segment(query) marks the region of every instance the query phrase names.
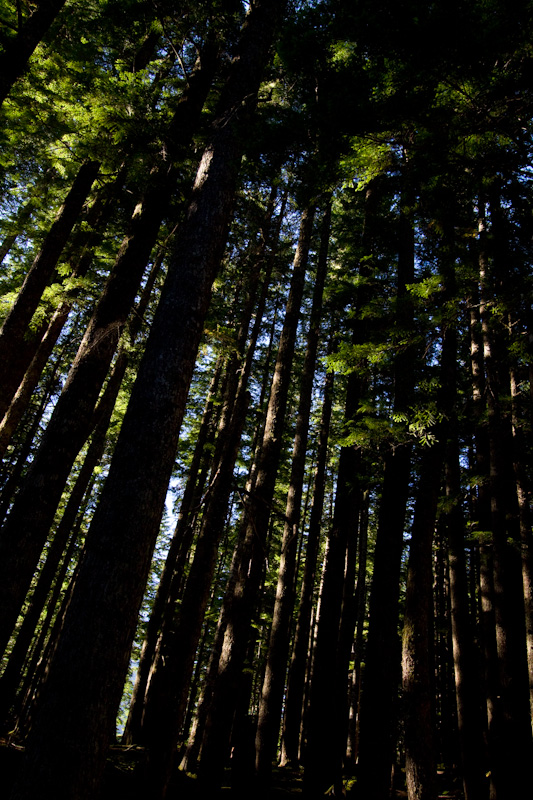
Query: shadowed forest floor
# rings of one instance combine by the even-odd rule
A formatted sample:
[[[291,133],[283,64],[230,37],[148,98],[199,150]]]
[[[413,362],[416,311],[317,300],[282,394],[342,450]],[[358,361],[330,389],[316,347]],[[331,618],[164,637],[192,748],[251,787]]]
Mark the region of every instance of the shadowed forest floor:
[[[107,765],[102,794],[99,800],[114,800],[118,797],[126,797],[130,800],[150,800],[150,794],[142,779],[143,748],[113,746]],[[267,791],[261,791],[259,786],[254,788],[252,794],[265,800],[279,800],[284,797],[303,796],[303,775],[302,771],[283,768],[278,768],[273,771],[272,787]],[[8,796],[23,756],[23,748],[2,741],[0,745],[0,772],[4,778],[2,782]],[[196,779],[182,772],[178,772],[168,794],[169,800],[195,800],[205,796],[205,790]],[[227,769],[225,784],[216,795],[221,798],[242,798],[250,796],[253,780],[243,780],[241,789],[231,789],[231,770]],[[460,788],[449,778],[439,774],[439,799],[452,798],[462,800],[463,794]],[[355,779],[346,779],[346,797],[355,797]],[[398,788],[394,796],[398,798],[408,797],[406,791]],[[210,798],[215,797],[210,791]]]

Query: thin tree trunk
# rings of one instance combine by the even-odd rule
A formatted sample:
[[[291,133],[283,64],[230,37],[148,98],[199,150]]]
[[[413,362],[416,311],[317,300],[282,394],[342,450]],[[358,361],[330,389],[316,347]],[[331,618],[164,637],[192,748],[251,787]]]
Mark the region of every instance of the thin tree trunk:
[[[511,369],[511,387],[513,423],[514,465],[517,487],[517,494],[519,510],[520,534],[524,604],[526,627],[526,640],[529,682],[530,708],[531,721],[533,727],[533,539],[531,527],[530,498],[531,492],[525,467],[527,457],[527,453],[522,421],[519,417],[517,409],[518,397],[519,392],[515,372]]]
[[[250,628],[262,571],[272,501],[283,440],[283,433],[296,337],[315,211],[310,209],[303,212],[290,290],[271,388],[262,442],[257,458],[257,467],[253,479],[253,489],[246,507],[241,525],[241,534],[232,566],[232,572],[225,595],[220,624],[225,630],[217,677],[210,709],[207,717],[202,747],[201,776],[212,785],[220,784],[224,762],[228,751],[231,727],[241,673],[244,663]]]
[[[368,551],[369,493],[367,489],[363,497],[359,535],[359,555],[356,598],[357,600],[355,640],[353,644],[353,655],[354,665],[351,676],[350,695],[350,704],[346,756],[346,762],[356,773],[356,766],[358,759],[359,737],[359,721],[361,678],[361,666],[364,655],[364,627],[366,616],[366,576],[368,565]]]
[[[434,671],[432,637],[433,600],[432,547],[440,485],[443,449],[442,442],[433,443],[422,461],[410,546],[402,645],[402,685],[403,689],[407,792],[409,800],[436,800],[436,763],[435,759],[433,689],[432,675]]]
[[[296,424],[290,482],[285,515],[285,522],[281,545],[281,556],[265,674],[259,707],[256,740],[256,770],[262,785],[270,781],[271,766],[276,753],[281,718],[286,668],[290,642],[291,619],[294,611],[296,570],[299,541],[300,516],[313,385],[318,347],[323,291],[327,267],[328,248],[331,226],[331,205],[329,202],[322,223],[321,240],[304,364],[301,378],[299,403]]]
[[[448,543],[448,572],[450,588],[451,626],[458,730],[465,800],[480,800],[488,795],[488,785],[484,755],[483,728],[481,709],[481,695],[478,684],[479,655],[475,650],[472,626],[469,614],[469,604],[463,516],[461,511],[460,496],[459,451],[456,435],[449,443],[446,464],[446,496],[454,503],[445,518]]]
[[[317,460],[313,488],[313,494],[299,607],[294,643],[289,668],[285,713],[283,726],[281,764],[295,767],[299,764],[300,739],[306,680],[305,682],[310,637],[314,590],[324,501],[329,434],[333,397],[333,373],[329,372],[326,377],[318,446]]]

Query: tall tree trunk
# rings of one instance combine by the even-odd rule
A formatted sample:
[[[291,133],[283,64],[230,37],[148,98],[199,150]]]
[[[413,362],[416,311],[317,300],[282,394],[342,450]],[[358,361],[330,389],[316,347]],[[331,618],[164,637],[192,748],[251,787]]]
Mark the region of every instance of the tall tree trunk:
[[[249,397],[244,389],[233,404],[233,412],[225,427],[221,426],[218,433],[225,443],[218,459],[210,483],[208,501],[180,606],[178,621],[164,629],[163,638],[152,669],[148,686],[140,741],[149,748],[149,782],[155,797],[160,789],[163,796],[172,772],[176,748],[183,723],[195,657],[216,565],[219,542],[225,526],[228,503],[233,479],[233,472]]]
[[[256,766],[258,777],[263,785],[269,782],[272,762],[276,754],[282,708],[286,669],[290,640],[291,619],[294,611],[296,570],[299,541],[300,516],[313,385],[316,363],[322,306],[322,298],[327,266],[328,248],[331,226],[331,206],[329,202],[322,223],[321,240],[307,342],[307,346],[302,373],[289,488],[281,547],[280,564],[264,680],[259,707],[256,741]]]
[[[450,420],[455,412],[455,382],[457,351],[457,336],[454,322],[444,317],[441,348],[440,383],[437,406],[443,420],[434,426],[435,439],[422,456],[410,544],[403,632],[402,637],[402,679],[407,792],[409,800],[435,800],[436,794],[435,687],[435,662],[433,630],[434,603],[433,598],[433,543],[446,447],[450,432]],[[455,246],[453,220],[453,204],[449,201],[444,207],[441,270],[443,277],[443,301],[454,302],[457,296],[454,263]]]
[[[299,761],[301,728],[305,689],[305,680],[309,647],[313,601],[325,490],[329,435],[333,397],[333,373],[329,372],[326,377],[318,445],[317,460],[313,485],[313,493],[299,607],[294,643],[289,668],[285,713],[283,727],[281,764],[296,767]]]
[[[366,577],[368,566],[368,540],[369,506],[370,494],[367,489],[363,496],[359,534],[358,571],[356,590],[356,616],[355,639],[353,645],[353,655],[354,665],[351,676],[350,685],[350,703],[346,755],[346,763],[355,773],[358,759],[359,739],[359,724],[361,677],[361,668],[364,655],[364,628],[366,617]]]
[[[219,784],[228,748],[240,677],[244,663],[251,623],[261,576],[272,501],[283,440],[283,434],[296,337],[315,211],[310,209],[303,212],[291,284],[272,382],[262,442],[256,461],[257,465],[253,478],[253,489],[243,515],[240,538],[232,566],[232,572],[225,595],[220,624],[224,629],[224,637],[212,701],[207,717],[202,747],[201,772],[204,779],[213,785]]]
[[[213,283],[223,254],[232,210],[246,123],[253,107],[277,23],[285,6],[278,0],[264,0],[253,5],[243,27],[237,55],[231,66],[211,136],[200,164],[187,219],[178,238],[152,328],[114,454],[110,471],[86,541],[86,550],[26,749],[26,762],[12,794],[12,800],[34,797],[37,792],[52,794],[57,798],[91,798],[98,789],[127,670],[130,651],[174,461],[181,422]]]
[[[440,485],[443,448],[442,443],[438,442],[432,445],[422,460],[411,539],[407,583],[402,648],[402,685],[403,689],[407,792],[409,800],[436,800],[436,768],[434,738],[433,674],[433,657],[432,634],[433,600],[432,547]]]
[[[163,165],[155,176],[153,183],[134,213],[129,234],[122,243],[115,265],[93,314],[60,396],[56,404],[39,449],[0,536],[0,575],[9,574],[9,580],[0,591],[2,610],[0,614],[0,651],[4,647],[15,623],[75,458],[89,435],[95,406],[136,294],[170,197],[174,174],[174,170]],[[181,100],[173,120],[172,128],[180,118],[183,123],[182,135],[190,137],[200,113],[213,77],[214,66],[213,53],[208,49],[206,69],[201,63],[196,70],[196,81],[191,77],[188,91]],[[173,146],[177,147],[175,138],[169,136]]]
[[[513,407],[513,438],[514,466],[517,485],[517,494],[519,510],[520,536],[525,617],[526,625],[526,643],[529,680],[530,712],[533,727],[533,538],[532,534],[530,505],[531,489],[526,470],[527,454],[523,422],[517,410],[519,390],[514,368],[511,372],[511,391]]]
[[[166,618],[174,615],[174,604],[179,595],[183,579],[184,561],[192,542],[195,524],[195,519],[204,484],[199,478],[205,456],[206,444],[212,444],[214,421],[215,401],[222,373],[223,361],[222,356],[217,362],[206,399],[202,421],[199,430],[176,525],[149,618],[143,643],[127,721],[122,738],[122,744],[140,744],[142,721],[146,698],[146,690],[161,630]]]
[[[404,530],[411,469],[411,444],[404,442],[390,448],[385,457],[369,605],[369,626],[362,678],[357,792],[363,799],[369,791],[376,800],[388,800],[397,734],[397,701],[400,676],[400,643],[398,631],[401,565],[404,548]],[[413,325],[413,309],[407,288],[414,280],[414,254],[413,191],[407,174],[400,207],[397,291],[397,323],[401,330],[410,331]],[[396,355],[394,371],[394,411],[404,414],[408,412],[413,392],[415,347],[410,346]]]
[[[322,797],[328,788],[333,785],[333,796],[339,796],[339,783],[342,778],[342,761],[345,749],[343,738],[346,730],[342,714],[345,708],[347,685],[347,673],[341,676],[339,652],[339,633],[341,625],[345,587],[345,567],[348,544],[350,539],[357,541],[359,502],[358,472],[361,454],[359,448],[353,445],[343,447],[340,453],[334,515],[331,529],[329,533],[320,595],[316,639],[313,655],[304,755],[304,791],[308,797]],[[355,419],[361,396],[361,378],[356,372],[349,375],[346,404],[345,419],[347,423]]]
[[[109,380],[95,410],[93,422],[94,431],[87,452],[62,516],[56,530],[35,590],[32,595],[30,607],[26,613],[7,666],[0,680],[0,720],[4,712],[4,703],[8,703],[12,692],[18,683],[17,675],[21,669],[25,653],[40,615],[55,574],[62,557],[88,486],[92,478],[94,469],[98,464],[105,450],[109,425],[122,382],[129,362],[128,348],[121,348],[115,363]],[[144,314],[147,308],[160,265],[156,259],[129,327],[129,338],[132,345],[140,331]]]
[[[446,496],[453,503],[445,518],[448,543],[448,570],[450,593],[452,645],[459,740],[465,800],[480,800],[488,795],[488,784],[486,774],[481,707],[482,696],[478,686],[477,669],[480,659],[475,649],[472,625],[469,616],[469,605],[465,548],[464,521],[460,504],[461,493],[459,463],[459,448],[456,432],[450,439],[447,450],[446,467]]]
[[[520,573],[512,541],[514,537],[513,522],[517,512],[516,486],[510,487],[513,474],[511,453],[512,445],[510,420],[503,411],[501,397],[508,392],[508,386],[503,386],[502,375],[508,363],[503,327],[491,318],[490,305],[490,278],[497,283],[501,268],[496,259],[491,276],[486,239],[485,221],[481,213],[480,220],[481,251],[480,256],[481,323],[483,336],[484,362],[486,375],[490,474],[494,621],[495,625],[498,687],[489,728],[491,747],[491,796],[501,800],[516,794],[527,779],[525,772],[531,749],[529,704],[526,694],[525,629],[522,598],[518,599],[516,587]],[[491,205],[495,240],[500,232],[496,223],[498,215],[497,202]]]
[[[215,433],[212,419],[218,384],[222,383],[225,400],[219,422],[215,455],[211,458],[212,476],[207,496],[209,503],[208,514],[216,508],[216,519],[209,522],[217,528],[225,518],[222,506],[229,501],[230,487],[221,487],[217,474],[220,470],[220,461],[229,448],[224,439],[245,422],[235,410],[244,408],[246,391],[257,341],[262,325],[263,315],[273,264],[273,253],[267,259],[266,273],[256,310],[256,317],[245,357],[243,355],[259,282],[270,241],[270,231],[277,190],[273,187],[267,206],[259,240],[253,250],[251,259],[252,271],[248,279],[247,296],[237,335],[236,352],[243,363],[239,366],[235,357],[230,357],[221,378],[223,368],[222,357],[216,369],[194,453],[175,531],[150,618],[143,647],[128,720],[125,731],[126,741],[140,743],[143,711],[146,701],[146,687],[155,657],[161,660],[165,645],[158,641],[159,632],[164,637],[168,628],[171,638],[175,640],[174,621],[176,604],[182,593],[184,559],[191,546],[194,530],[192,515],[196,513],[205,481],[198,481],[201,465],[209,455],[203,451],[208,441],[213,444]],[[165,670],[172,674],[173,668],[166,654],[163,662]],[[223,469],[232,471],[234,466],[226,455]],[[226,498],[213,502],[214,482],[219,494]],[[279,227],[285,214],[283,202],[278,222]],[[216,547],[219,532],[215,532],[212,539]]]

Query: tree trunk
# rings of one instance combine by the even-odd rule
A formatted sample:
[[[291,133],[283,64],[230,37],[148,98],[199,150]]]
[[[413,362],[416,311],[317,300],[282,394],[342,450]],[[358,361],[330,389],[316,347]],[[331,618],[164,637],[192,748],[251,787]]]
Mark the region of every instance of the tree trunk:
[[[320,595],[316,639],[313,656],[304,753],[304,791],[308,797],[322,797],[331,785],[335,796],[339,796],[339,783],[342,778],[342,761],[345,749],[343,738],[346,731],[342,713],[345,709],[348,675],[340,675],[339,640],[345,590],[345,567],[348,544],[351,538],[357,543],[359,503],[358,473],[360,462],[360,450],[353,445],[343,447],[340,452],[334,515],[331,529],[329,533]],[[347,423],[354,420],[361,397],[360,377],[356,372],[349,375],[346,404],[345,419]]]
[[[27,366],[24,351],[31,348],[31,339],[34,334],[30,334],[30,343],[26,341],[30,323],[42,297],[43,292],[48,284],[74,225],[78,219],[82,209],[100,168],[100,163],[93,161],[88,161],[81,166],[71,188],[52,225],[23,283],[16,300],[4,322],[0,331],[0,417],[3,417],[20,382]]]
[[[409,800],[436,800],[436,769],[434,739],[433,675],[434,671],[432,637],[433,599],[432,546],[440,484],[443,448],[441,442],[433,443],[422,461],[411,539],[407,583],[402,648],[402,684],[403,692],[407,790]]]
[[[253,5],[243,27],[238,53],[233,62],[222,97],[220,110],[198,171],[189,212],[177,242],[145,352],[116,447],[110,471],[86,541],[85,554],[26,749],[26,763],[12,794],[12,800],[34,797],[36,793],[52,794],[57,798],[92,798],[98,789],[127,670],[130,651],[164,505],[165,496],[174,461],[178,436],[213,282],[223,254],[232,209],[246,123],[253,107],[277,21],[284,9],[280,0],[264,0]]]
[[[249,633],[262,571],[264,553],[277,472],[283,441],[283,433],[296,336],[304,285],[314,214],[313,210],[307,210],[302,213],[298,245],[295,256],[292,280],[270,393],[263,439],[257,458],[257,468],[253,477],[253,489],[244,512],[240,538],[232,566],[232,572],[225,595],[220,624],[225,630],[216,683],[204,733],[200,768],[203,779],[216,786],[220,782],[225,758],[229,745],[231,726],[241,672],[244,664]]]
[[[225,442],[210,482],[208,501],[180,606],[178,622],[164,629],[163,638],[154,662],[147,690],[141,735],[141,742],[149,748],[148,775],[151,790],[156,797],[159,790],[163,796],[172,772],[174,757],[184,718],[191,677],[215,568],[219,542],[225,526],[228,503],[232,485],[234,468],[248,401],[248,394],[243,389],[234,404],[232,417],[226,427],[219,428],[219,435]]]
[[[283,727],[281,764],[293,767],[298,766],[300,749],[300,735],[304,702],[305,682],[310,635],[313,600],[325,489],[326,469],[328,453],[329,434],[333,397],[333,373],[329,372],[326,377],[318,446],[317,461],[313,486],[313,494],[299,608],[295,637],[289,668],[285,714]]]
[[[0,56],[0,105],[5,100],[12,86],[25,70],[29,59],[37,46],[46,34],[55,19],[65,4],[65,0],[41,0],[25,22],[19,29],[15,37],[7,41]]]
[[[154,182],[133,214],[130,233],[124,240],[117,256],[114,269],[96,307],[60,396],[57,402],[38,451],[1,534],[0,543],[0,577],[6,571],[10,577],[0,594],[2,601],[0,648],[4,647],[15,623],[75,458],[89,435],[95,406],[136,294],[170,197],[173,171],[163,165],[154,178]],[[213,76],[213,57],[210,51],[206,71],[200,66],[197,71],[196,81],[191,80],[188,93],[181,100],[173,122],[181,118],[183,122],[183,135],[192,136],[193,120],[197,121]]]
[[[149,618],[143,643],[128,716],[121,742],[128,745],[140,743],[143,714],[146,700],[146,689],[156,652],[159,636],[166,618],[172,618],[174,611],[174,605],[179,595],[183,577],[184,561],[192,542],[196,516],[204,484],[199,478],[205,455],[205,450],[208,443],[212,444],[214,421],[215,399],[221,377],[223,362],[221,357],[217,363],[206,400],[202,420],[198,434],[176,525]]]
[[[526,626],[526,642],[529,679],[530,713],[533,727],[533,539],[531,525],[530,498],[531,494],[530,483],[527,478],[527,471],[525,466],[527,462],[527,451],[524,432],[524,427],[517,410],[519,390],[515,372],[511,369],[511,393],[513,405],[513,437],[514,467],[517,486],[517,494],[519,509],[520,537],[522,568],[522,579],[524,595],[524,606]]]
[[[520,792],[519,788],[527,779],[526,773],[531,749],[529,702],[527,696],[524,610],[522,598],[518,599],[516,587],[520,569],[512,542],[514,537],[513,522],[517,514],[516,484],[512,487],[512,431],[509,419],[503,410],[501,398],[509,389],[502,387],[502,376],[508,361],[503,327],[491,318],[490,305],[490,281],[498,277],[498,263],[494,264],[491,276],[486,239],[485,221],[482,214],[480,220],[481,255],[480,260],[481,320],[487,393],[488,429],[490,474],[494,620],[496,641],[498,688],[489,725],[491,748],[491,796],[501,800]],[[493,219],[493,237],[498,240],[498,227]],[[497,210],[493,202],[490,209],[497,220]]]
[[[445,518],[448,542],[448,572],[450,588],[451,623],[457,718],[465,800],[478,800],[489,795],[484,752],[481,695],[477,679],[480,656],[475,650],[472,625],[470,620],[465,549],[464,522],[460,504],[459,451],[456,435],[449,443],[446,464],[446,496],[454,503]]]
[[[198,479],[201,465],[208,457],[204,450],[208,440],[212,445],[215,438],[214,424],[212,420],[217,387],[222,382],[225,399],[219,421],[215,452],[211,459],[212,475],[207,496],[210,514],[215,507],[217,520],[211,520],[209,524],[216,527],[225,519],[223,499],[213,504],[214,482],[220,495],[220,481],[216,479],[221,459],[228,448],[225,435],[231,436],[234,428],[245,423],[235,408],[244,409],[245,395],[251,370],[254,351],[262,325],[264,308],[273,265],[273,256],[268,257],[263,286],[256,309],[256,317],[245,359],[243,355],[258,285],[270,240],[270,230],[277,189],[273,188],[267,205],[260,238],[251,256],[252,272],[248,279],[247,296],[238,331],[235,357],[231,356],[221,379],[223,365],[221,357],[216,369],[196,445],[175,531],[150,618],[143,647],[128,720],[123,738],[128,743],[141,741],[142,716],[145,703],[146,686],[158,646],[157,658],[161,659],[162,642],[158,643],[158,633],[164,638],[167,628],[174,640],[173,622],[176,604],[182,592],[184,558],[190,549],[195,527],[192,516],[196,514],[205,481]],[[226,496],[225,504],[229,501],[230,486],[222,488],[222,497]],[[173,669],[167,655],[164,661],[166,670],[171,674]],[[226,455],[224,468],[233,471],[233,466]],[[238,369],[237,356],[245,362]],[[213,539],[216,544],[219,533],[215,533]],[[284,213],[283,208],[279,221],[280,226]]]
[[[407,441],[391,447],[385,456],[369,604],[369,625],[362,680],[359,728],[358,795],[363,798],[372,791],[373,800],[388,800],[391,787],[391,777],[397,734],[397,701],[400,676],[400,656],[401,648],[398,631],[401,565],[404,548],[404,530],[411,469],[411,446]],[[413,309],[407,288],[414,280],[414,231],[413,216],[414,198],[409,176],[406,176],[407,185],[402,187],[399,227],[399,240],[396,319],[400,330],[411,331],[413,324]],[[406,414],[413,399],[415,349],[412,345],[396,355],[394,370],[394,411]]]
[[[286,508],[277,586],[264,680],[259,708],[256,741],[256,767],[258,776],[262,784],[269,783],[272,763],[275,758],[280,726],[286,669],[290,641],[291,619],[294,611],[296,570],[299,541],[300,516],[312,395],[321,319],[323,290],[326,275],[328,248],[331,226],[331,206],[329,202],[322,223],[321,240],[304,364],[301,378],[299,403],[296,424],[290,482]]]

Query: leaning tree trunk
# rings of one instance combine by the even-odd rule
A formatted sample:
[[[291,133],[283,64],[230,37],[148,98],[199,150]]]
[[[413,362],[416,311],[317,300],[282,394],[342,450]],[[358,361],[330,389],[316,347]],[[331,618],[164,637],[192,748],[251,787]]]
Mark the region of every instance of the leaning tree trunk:
[[[98,790],[128,666],[129,656],[174,461],[181,422],[213,283],[222,258],[233,205],[246,124],[255,100],[277,22],[283,10],[282,0],[263,0],[253,5],[243,27],[239,47],[222,94],[220,109],[199,168],[189,211],[174,250],[165,284],[102,495],[87,537],[85,552],[27,746],[26,762],[13,791],[12,800],[35,797],[36,793],[53,795],[57,798],[92,798]]]
[[[226,426],[218,428],[224,443],[223,449],[214,466],[207,503],[192,562],[180,605],[178,621],[164,629],[162,641],[153,666],[148,686],[140,740],[149,749],[148,766],[148,780],[154,797],[163,796],[171,776],[180,733],[183,723],[196,652],[200,638],[212,580],[214,575],[220,539],[225,528],[227,509],[233,481],[233,473],[249,397],[245,390],[241,390],[233,407],[233,412]]]
[[[195,518],[205,482],[199,479],[205,458],[206,445],[211,445],[214,433],[214,423],[215,399],[220,381],[223,364],[223,360],[221,356],[216,365],[205,403],[202,421],[197,435],[195,448],[180,506],[178,517],[147,625],[141,652],[128,715],[122,738],[123,745],[139,744],[141,740],[141,732],[147,685],[154,660],[159,636],[167,616],[172,617],[174,613],[174,603],[179,595],[183,579],[185,556],[188,552],[193,539]]]
[[[94,312],[51,418],[36,456],[0,535],[0,574],[1,578],[0,651],[4,649],[16,621],[74,461],[90,432],[95,405],[141,282],[142,277],[169,201],[175,172],[163,164],[153,178],[152,184],[133,214],[130,232],[121,245],[114,267]],[[180,119],[183,124],[181,145],[185,146],[192,135],[212,80],[216,58],[209,47],[206,67],[202,63],[191,77],[188,90],[178,106],[171,127],[173,132]],[[168,135],[173,148],[177,148],[176,135]],[[10,575],[6,582],[4,574]]]
[[[25,352],[32,352],[31,344],[26,341],[30,323],[45,289],[48,284],[74,225],[79,217],[83,206],[99,171],[100,163],[93,161],[88,161],[81,166],[71,188],[52,225],[23,283],[16,300],[4,322],[0,331],[0,418],[3,417],[16,391],[28,365]]]
[[[127,743],[140,742],[147,739],[143,714],[144,706],[149,700],[145,697],[150,671],[156,658],[161,661],[163,643],[157,639],[166,637],[167,628],[174,639],[173,624],[177,601],[182,592],[184,562],[191,545],[194,533],[194,519],[205,483],[199,476],[208,473],[202,464],[208,458],[206,444],[213,444],[215,433],[213,417],[217,387],[222,381],[221,375],[223,366],[221,357],[216,368],[194,452],[175,530],[148,625],[123,740]],[[226,396],[224,410],[220,416],[215,453],[210,459],[215,466],[212,470],[220,497],[217,503],[213,502],[214,485],[210,484],[207,496],[209,504],[208,514],[217,508],[217,519],[211,521],[211,527],[216,527],[225,520],[224,504],[229,502],[229,487],[221,489],[217,476],[218,464],[227,448],[223,438],[245,422],[239,418],[234,409],[244,407],[246,392],[257,340],[262,327],[263,315],[274,260],[272,254],[267,260],[266,273],[256,310],[255,321],[244,361],[238,370],[235,356],[226,365],[222,394]],[[273,188],[268,202],[259,242],[252,249],[251,260],[252,272],[248,279],[247,296],[237,335],[236,352],[242,361],[250,321],[255,305],[257,290],[270,240],[270,230],[277,191]],[[172,674],[173,667],[167,654],[163,660],[165,670]],[[226,459],[224,470],[232,469],[231,457]],[[211,538],[215,547],[220,534],[218,530]],[[281,225],[284,214],[283,209],[277,224]],[[150,678],[152,694],[154,690],[153,678]],[[171,707],[167,703],[164,711],[169,712]]]

